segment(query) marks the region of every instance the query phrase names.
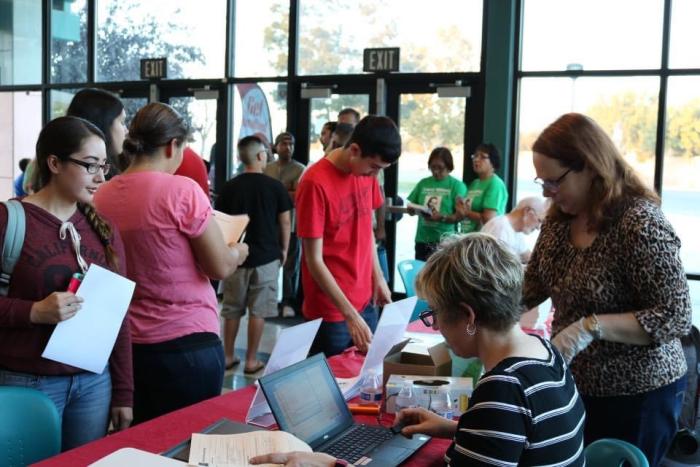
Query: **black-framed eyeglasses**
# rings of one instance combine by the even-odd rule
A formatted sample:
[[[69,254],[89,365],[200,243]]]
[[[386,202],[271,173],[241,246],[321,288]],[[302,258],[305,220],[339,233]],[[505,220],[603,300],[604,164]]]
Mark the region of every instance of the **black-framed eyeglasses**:
[[[544,180],[538,177],[534,178],[534,182],[539,185],[544,189],[551,192],[557,192],[564,179],[573,169],[570,168],[566,171],[559,177],[555,180]]]
[[[88,173],[94,175],[100,170],[102,170],[103,175],[107,175],[109,172],[112,164],[107,163],[101,164],[95,163],[91,163],[69,157],[67,160],[83,167],[87,170]]]
[[[422,321],[425,326],[429,327],[433,327],[433,326],[435,322],[435,311],[429,308],[421,312],[419,315],[420,320]]]

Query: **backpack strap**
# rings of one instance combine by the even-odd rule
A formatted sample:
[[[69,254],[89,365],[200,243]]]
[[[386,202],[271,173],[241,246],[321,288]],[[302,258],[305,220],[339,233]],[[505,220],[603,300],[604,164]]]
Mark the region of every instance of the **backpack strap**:
[[[24,241],[26,229],[26,220],[24,208],[19,200],[9,200],[2,202],[8,211],[8,216],[2,252],[2,269],[0,273],[0,285],[7,287],[9,283],[12,273],[21,253]]]

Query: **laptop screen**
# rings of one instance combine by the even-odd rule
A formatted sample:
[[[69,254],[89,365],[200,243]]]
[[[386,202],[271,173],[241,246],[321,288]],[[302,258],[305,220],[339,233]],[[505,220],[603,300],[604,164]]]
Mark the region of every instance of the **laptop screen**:
[[[258,380],[280,429],[293,434],[308,444],[314,449],[352,425],[353,420],[340,390],[323,354],[319,354],[264,377]]]

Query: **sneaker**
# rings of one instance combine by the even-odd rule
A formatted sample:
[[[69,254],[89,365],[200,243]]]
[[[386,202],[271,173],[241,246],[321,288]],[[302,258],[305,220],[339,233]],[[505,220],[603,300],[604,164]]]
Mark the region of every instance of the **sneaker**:
[[[287,305],[285,305],[282,310],[282,317],[286,318],[290,318],[295,316],[295,312],[293,308]]]

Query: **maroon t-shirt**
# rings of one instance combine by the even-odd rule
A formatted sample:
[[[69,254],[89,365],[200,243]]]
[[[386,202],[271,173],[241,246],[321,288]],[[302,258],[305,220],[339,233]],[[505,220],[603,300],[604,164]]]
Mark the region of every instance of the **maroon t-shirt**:
[[[33,303],[42,300],[55,291],[65,291],[72,275],[80,270],[69,234],[63,241],[59,236],[61,221],[50,213],[33,204],[23,203],[26,216],[26,234],[21,254],[13,272],[7,297],[0,297],[0,367],[7,370],[39,375],[70,375],[79,373],[85,370],[43,358],[41,355],[56,325],[31,324],[30,311]],[[109,362],[112,381],[112,406],[133,406],[133,380],[130,330],[126,318],[119,332]],[[108,268],[103,246],[98,236],[81,212],[77,211],[70,219],[81,237],[81,255],[88,264],[96,264]],[[115,228],[111,243],[117,254],[121,275],[127,275],[123,244]],[[4,205],[0,209],[0,245],[3,245],[7,222],[7,211]]]

